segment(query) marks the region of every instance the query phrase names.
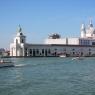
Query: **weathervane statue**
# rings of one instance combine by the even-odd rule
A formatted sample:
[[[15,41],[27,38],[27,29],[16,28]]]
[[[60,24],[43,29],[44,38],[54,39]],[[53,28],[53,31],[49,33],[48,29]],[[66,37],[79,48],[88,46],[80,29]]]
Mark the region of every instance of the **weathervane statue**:
[[[18,33],[19,31],[19,34],[22,30],[21,25],[20,27],[20,23],[17,30]]]

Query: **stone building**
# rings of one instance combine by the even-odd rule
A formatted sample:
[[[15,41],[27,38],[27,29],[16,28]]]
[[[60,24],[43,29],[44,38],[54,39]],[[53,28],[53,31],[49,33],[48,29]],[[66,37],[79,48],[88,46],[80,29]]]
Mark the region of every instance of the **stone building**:
[[[89,25],[86,27],[83,23],[82,25],[80,31],[81,29],[81,35],[80,37],[72,38],[60,38],[62,37],[58,34],[57,33],[49,35],[49,36],[46,40],[45,38],[45,43],[41,44],[37,44],[27,43],[26,41],[26,37],[23,33],[21,27],[19,26],[17,33],[14,39],[13,43],[10,44],[10,56],[21,57],[37,57],[41,56],[39,57],[54,56],[58,56],[62,54],[64,54],[68,56],[95,56],[95,29],[93,25],[91,20],[90,19]]]

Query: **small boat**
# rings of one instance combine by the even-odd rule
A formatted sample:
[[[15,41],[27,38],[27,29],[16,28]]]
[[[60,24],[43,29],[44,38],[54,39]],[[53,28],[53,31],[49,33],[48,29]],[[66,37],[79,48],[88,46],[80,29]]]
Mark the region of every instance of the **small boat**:
[[[66,54],[62,53],[63,54],[59,54],[59,57],[67,57]]]
[[[14,63],[11,61],[1,59],[0,62],[0,68],[3,67],[14,67]]]
[[[61,54],[60,56],[59,54],[59,57],[63,57],[63,58],[67,56],[65,54]]]
[[[65,55],[61,55],[58,57],[67,57]]]
[[[81,57],[76,57],[72,58],[72,60],[83,60],[85,58]]]

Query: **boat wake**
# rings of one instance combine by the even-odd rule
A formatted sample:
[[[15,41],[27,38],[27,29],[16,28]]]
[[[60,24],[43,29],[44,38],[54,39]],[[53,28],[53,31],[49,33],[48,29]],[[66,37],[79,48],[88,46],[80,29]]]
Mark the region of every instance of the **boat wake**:
[[[72,60],[83,60],[85,58],[81,57],[76,57],[72,58]]]
[[[17,64],[13,66],[17,67],[23,67],[27,65],[25,64]]]

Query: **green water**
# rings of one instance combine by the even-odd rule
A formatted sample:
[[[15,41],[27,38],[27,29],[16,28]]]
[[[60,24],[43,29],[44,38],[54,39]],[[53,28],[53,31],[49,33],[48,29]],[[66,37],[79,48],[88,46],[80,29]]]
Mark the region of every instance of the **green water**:
[[[92,58],[84,58],[84,60],[72,60],[72,58],[15,58],[11,60],[14,61],[15,65],[15,67],[5,68],[0,68],[0,95],[95,95],[95,59],[94,57]]]

